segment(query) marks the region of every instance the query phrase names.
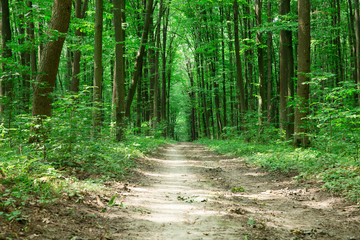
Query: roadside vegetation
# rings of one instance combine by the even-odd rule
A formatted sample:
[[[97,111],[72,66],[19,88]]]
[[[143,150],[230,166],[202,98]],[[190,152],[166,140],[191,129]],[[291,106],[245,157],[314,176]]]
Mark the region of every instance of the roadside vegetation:
[[[350,200],[360,204],[360,164],[358,158],[354,155],[349,154],[328,152],[315,147],[309,148],[295,148],[288,144],[281,141],[272,143],[247,142],[243,140],[234,138],[225,140],[216,140],[202,139],[196,142],[206,144],[209,149],[217,152],[242,158],[247,162],[274,172],[289,173],[297,175],[293,178],[299,181],[310,180],[317,181],[321,183],[324,189],[340,194],[346,197]]]
[[[168,141],[161,138],[127,135],[126,140],[120,143],[107,136],[113,136],[110,130],[103,132],[103,137],[95,142],[87,130],[86,124],[82,123],[72,130],[68,121],[57,122],[55,117],[46,124],[56,125],[45,141],[31,144],[24,144],[28,134],[23,134],[23,139],[19,138],[21,130],[17,129],[12,130],[14,134],[12,138],[4,138],[0,143],[0,222],[5,220],[10,224],[14,221],[27,223],[27,216],[21,211],[30,204],[45,206],[53,203],[60,199],[76,196],[81,198],[82,194],[88,191],[97,191],[104,188],[106,182],[113,181],[127,181],[136,167],[136,159],[142,157]],[[18,120],[19,128],[22,122]],[[75,134],[73,138],[69,136]]]

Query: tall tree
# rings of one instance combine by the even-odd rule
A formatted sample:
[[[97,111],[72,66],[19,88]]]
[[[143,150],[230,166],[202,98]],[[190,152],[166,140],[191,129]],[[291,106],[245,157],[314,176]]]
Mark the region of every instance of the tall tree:
[[[280,31],[280,120],[280,128],[284,131],[286,131],[286,138],[288,139],[291,134],[292,136],[292,129],[290,129],[291,121],[289,118],[289,114],[287,106],[288,101],[289,97],[289,89],[293,88],[292,80],[294,73],[294,64],[293,53],[292,38],[292,34],[291,30],[286,30],[284,29]],[[286,18],[290,11],[290,0],[281,0],[280,5],[280,15]]]
[[[221,27],[221,45],[222,65],[222,75],[223,83],[222,81],[223,89],[222,93],[223,95],[222,103],[223,113],[223,127],[226,127],[227,125],[227,103],[226,84],[226,73],[225,54],[225,40],[224,27],[225,29],[224,22],[224,7],[222,3],[220,7]]]
[[[102,52],[103,46],[102,48],[103,28],[103,0],[96,0],[95,3],[95,32],[94,55],[94,71],[93,94],[93,100],[94,106],[93,119],[94,137],[100,130],[101,122],[102,90],[103,73],[102,58]]]
[[[22,72],[21,81],[21,87],[22,99],[21,97],[22,103],[22,108],[25,112],[29,112],[30,100],[30,78],[31,76],[29,71],[24,71]],[[17,4],[17,10],[19,14],[19,18],[20,22],[18,25],[18,32],[20,36],[19,35],[18,41],[19,45],[23,46],[26,42],[26,28],[25,13],[24,6],[27,6],[20,0],[18,0],[16,6]],[[23,51],[20,54],[21,64],[24,68],[28,68],[30,63],[30,52],[28,47]],[[26,44],[26,46],[29,46],[29,44]]]
[[[233,4],[234,24],[235,49],[236,65],[236,72],[237,70],[236,81],[237,90],[238,94],[237,95],[239,99],[239,107],[240,105],[239,111],[241,114],[246,112],[247,110],[247,106],[245,102],[245,93],[243,76],[242,69],[242,65],[240,55],[239,29],[238,25],[239,23],[239,9],[238,0],[234,0]]]
[[[29,10],[28,16],[27,29],[28,40],[31,44],[30,49],[30,62],[31,78],[32,80],[35,79],[37,71],[37,57],[36,53],[35,36],[35,29],[33,16],[33,12],[32,1],[27,1],[26,4]]]
[[[167,59],[166,53],[167,43],[167,39],[168,31],[170,7],[171,1],[169,1],[165,6],[163,22],[162,51],[162,75],[161,96],[161,121],[165,122],[167,119],[166,108],[167,104],[166,83],[166,79],[167,79],[166,75]],[[166,131],[168,130],[164,131],[164,135],[166,136]]]
[[[227,20],[228,36],[229,40],[228,44],[229,52],[229,70],[230,90],[230,115],[232,126],[236,126],[234,106],[235,105],[234,96],[233,91],[234,93],[234,79],[233,56],[234,52],[233,47],[234,49],[233,42],[232,32],[231,21],[231,9],[229,9],[229,11],[227,13]]]
[[[151,20],[151,16],[153,12],[153,0],[147,0],[146,12],[145,19],[144,28],[143,28],[141,40],[139,49],[136,57],[135,64],[135,71],[132,77],[131,82],[131,86],[130,86],[126,100],[125,109],[125,115],[126,117],[130,117],[130,110],[131,106],[136,90],[137,85],[142,71],[142,67],[143,59],[145,48],[145,44],[147,41]]]
[[[344,60],[342,58],[342,54],[341,33],[341,11],[340,0],[333,0],[334,8],[335,9],[336,9],[335,13],[333,15],[333,22],[335,30],[335,36],[334,43],[336,47],[336,54],[335,52],[336,58],[335,65],[337,77],[336,75],[336,85],[337,85],[344,80],[344,69],[343,64]]]
[[[356,84],[357,82],[357,68],[356,49],[356,44],[355,29],[354,25],[355,21],[354,17],[354,13],[352,5],[352,0],[348,0],[349,12],[348,22],[349,36],[350,53],[350,57],[352,70],[352,76],[355,81]],[[354,94],[355,99],[358,97],[356,96],[358,95]]]
[[[45,44],[41,54],[41,60],[39,64],[39,72],[42,73],[38,75],[34,84],[33,101],[32,115],[35,117],[51,116],[52,106],[51,108],[52,100],[51,93],[53,92],[60,59],[61,52],[67,31],[69,27],[70,21],[72,1],[70,0],[54,0],[52,11],[51,21],[47,33],[50,40]]]
[[[359,84],[358,85],[359,92],[357,98],[358,104],[360,107],[360,25],[359,4],[359,0],[355,0],[354,6],[355,16],[355,43],[356,65],[355,67],[356,71],[356,79],[355,83]]]
[[[125,51],[125,31],[122,25],[125,21],[125,0],[113,0],[114,10],[114,19],[115,39],[116,43],[115,52],[115,64],[114,79],[115,93],[116,101],[115,99],[116,119],[116,139],[119,141],[123,139],[124,135],[124,127],[125,105]]]
[[[272,100],[271,102],[272,96],[272,78],[273,80],[272,73],[272,53],[273,43],[272,34],[274,34],[270,31],[268,31],[267,36],[267,122],[271,124],[272,116]],[[271,1],[268,1],[267,7],[267,11],[268,23],[270,24],[272,21],[271,9],[272,9]]]
[[[264,55],[262,39],[262,35],[259,28],[261,27],[262,21],[262,7],[263,1],[261,0],[256,0],[255,5],[256,23],[258,30],[256,34],[257,52],[258,61],[259,79],[259,89],[258,108],[259,120],[260,124],[262,123],[265,116],[266,108],[266,91],[265,76]]]
[[[11,59],[12,53],[11,49],[8,45],[11,40],[11,32],[10,19],[9,4],[9,0],[1,0],[2,15],[1,20],[1,41],[2,55],[5,60],[2,63],[1,68],[4,73],[10,74],[9,69],[5,61]],[[10,103],[12,96],[12,84],[10,76],[3,76],[0,80],[0,97],[2,100],[0,103],[0,113],[3,113],[7,104]]]
[[[72,77],[70,90],[76,94],[79,90],[79,76],[80,70],[81,52],[79,49],[75,49],[73,56],[72,73]],[[81,0],[76,0],[75,3],[75,17],[80,20],[84,18],[88,3],[88,0],[84,0],[84,2]],[[82,32],[80,27],[77,27],[75,31],[75,35],[77,38],[77,47],[80,47],[81,43]]]
[[[310,59],[310,39],[311,41],[310,32],[310,0],[298,0],[298,12],[299,32],[298,37],[299,41],[298,52],[298,71],[297,94],[297,102],[295,114],[295,133],[294,144],[298,146],[307,146],[309,143],[309,139],[307,133],[306,118],[308,114],[310,88],[309,85],[310,75],[309,77],[311,64]]]
[[[160,64],[160,60],[161,38],[161,22],[163,17],[163,13],[164,5],[163,0],[160,0],[160,3],[157,22],[154,27],[156,27],[155,33],[154,38],[155,36],[156,47],[155,45],[154,65],[153,63],[154,71],[154,113],[155,118],[154,127],[156,127],[156,125],[157,121],[161,121],[161,111],[162,111],[161,107],[161,102],[160,81],[160,67],[159,69]]]

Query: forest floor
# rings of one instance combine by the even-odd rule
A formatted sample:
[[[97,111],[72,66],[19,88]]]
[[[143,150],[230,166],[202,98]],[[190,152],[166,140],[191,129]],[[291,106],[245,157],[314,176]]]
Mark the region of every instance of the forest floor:
[[[239,158],[233,158],[208,151],[205,146],[189,143],[179,143],[160,148],[157,153],[137,161],[138,168],[129,184],[110,182],[105,190],[86,193],[76,201],[60,200],[54,205],[42,206],[30,206],[27,210],[29,221],[26,229],[20,228],[21,222],[7,226],[7,232],[16,233],[14,239],[69,239],[73,240],[90,239],[212,239],[294,239],[329,239],[360,240],[360,207],[322,190],[320,184],[315,182],[300,182],[293,180],[292,176],[269,172],[249,165]],[[0,231],[0,239],[7,239]]]

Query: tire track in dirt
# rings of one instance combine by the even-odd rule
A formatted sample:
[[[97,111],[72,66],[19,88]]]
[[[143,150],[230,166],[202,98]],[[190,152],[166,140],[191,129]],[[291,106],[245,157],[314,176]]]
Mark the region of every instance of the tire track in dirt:
[[[240,159],[223,156],[207,150],[204,146],[188,143],[180,143],[176,145],[170,145],[160,150],[158,154],[146,159],[148,167],[139,171],[143,176],[138,184],[130,187],[130,192],[123,195],[123,203],[127,208],[113,209],[106,214],[109,219],[108,239],[275,239],[360,239],[360,217],[359,208],[329,195],[311,183],[298,184],[289,177],[278,174],[270,174],[260,169],[249,166]],[[231,193],[231,188],[243,188],[245,192]]]

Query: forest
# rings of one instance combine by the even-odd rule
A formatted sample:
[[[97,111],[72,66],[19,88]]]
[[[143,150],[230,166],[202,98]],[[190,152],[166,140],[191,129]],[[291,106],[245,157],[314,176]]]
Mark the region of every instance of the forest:
[[[31,1],[1,0],[0,101],[0,239],[21,239],[8,227],[16,222],[20,226],[30,224],[28,211],[34,204],[41,206],[55,205],[65,196],[72,201],[81,197],[83,190],[106,186],[107,182],[125,182],[130,180],[141,159],[157,151],[159,147],[180,142],[189,142],[202,145],[215,152],[245,159],[247,163],[277,174],[287,174],[300,183],[310,181],[319,183],[321,189],[355,204],[360,204],[360,27],[359,0],[195,0],[35,0]],[[115,196],[108,203],[113,206]]]

